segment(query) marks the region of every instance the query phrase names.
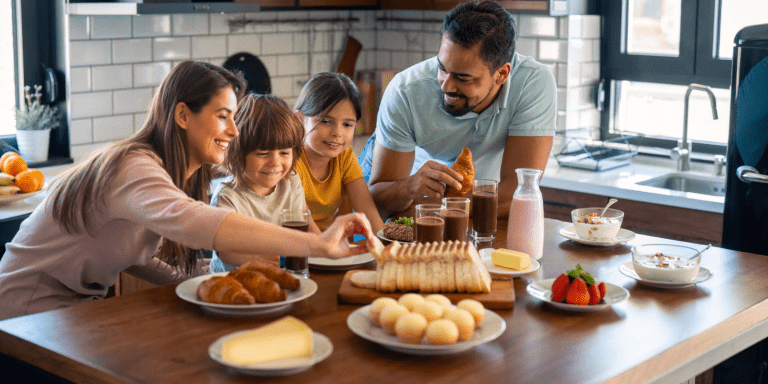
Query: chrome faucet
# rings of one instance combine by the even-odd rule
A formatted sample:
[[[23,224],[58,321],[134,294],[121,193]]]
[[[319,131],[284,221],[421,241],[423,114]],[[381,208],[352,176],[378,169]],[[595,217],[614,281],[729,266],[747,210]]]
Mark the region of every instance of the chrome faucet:
[[[692,147],[691,142],[688,141],[688,118],[689,100],[691,92],[696,89],[706,92],[710,99],[713,117],[714,121],[718,119],[716,104],[716,100],[711,88],[705,85],[695,84],[690,84],[685,95],[684,106],[684,115],[682,139],[678,143],[678,147],[672,148],[671,157],[677,161],[677,171],[686,171],[690,170],[690,156]]]

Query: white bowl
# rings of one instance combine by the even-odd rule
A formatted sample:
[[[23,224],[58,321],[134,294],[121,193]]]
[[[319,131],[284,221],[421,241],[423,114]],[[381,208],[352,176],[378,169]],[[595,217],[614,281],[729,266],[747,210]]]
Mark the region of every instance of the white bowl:
[[[605,241],[613,241],[620,230],[624,215],[622,211],[609,208],[602,217],[598,217],[604,208],[582,208],[572,210],[572,221],[576,232],[579,237],[586,240]]]
[[[632,248],[633,266],[635,271],[639,277],[647,280],[674,283],[687,283],[693,281],[699,272],[701,255],[697,249],[685,246],[668,244],[647,244],[645,245],[639,245]]]

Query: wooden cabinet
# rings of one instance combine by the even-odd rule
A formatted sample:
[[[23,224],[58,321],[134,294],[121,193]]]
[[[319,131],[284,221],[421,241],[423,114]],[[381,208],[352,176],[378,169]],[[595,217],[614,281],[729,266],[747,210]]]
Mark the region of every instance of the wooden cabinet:
[[[512,12],[527,13],[542,13],[554,16],[573,14],[588,14],[595,11],[595,0],[497,0],[504,8]],[[422,1],[406,0],[380,0],[380,9],[402,9],[425,10],[449,10],[467,0],[426,0]]]
[[[368,8],[377,7],[379,2],[378,0],[298,0],[298,5],[301,7],[361,7]]]
[[[625,212],[622,227],[636,233],[703,244],[721,245],[723,221],[723,214],[628,200],[621,200],[612,207]],[[602,207],[608,202],[608,197],[541,187],[542,194],[544,199],[544,209],[545,217],[570,222],[571,218],[570,212],[575,208],[596,207]]]

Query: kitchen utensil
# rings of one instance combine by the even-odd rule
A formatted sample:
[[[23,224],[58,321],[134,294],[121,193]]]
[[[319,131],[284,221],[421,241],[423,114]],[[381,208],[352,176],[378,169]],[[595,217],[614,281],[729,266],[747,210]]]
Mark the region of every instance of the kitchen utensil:
[[[223,67],[233,72],[238,71],[242,72],[245,80],[247,81],[247,91],[259,94],[271,94],[271,85],[269,73],[263,63],[255,56],[249,53],[243,52],[239,52],[228,58],[223,65]]]
[[[607,209],[612,205],[618,201],[617,199],[613,198],[611,198],[605,207],[601,212],[600,217],[604,217],[604,215]]]
[[[711,244],[709,244],[709,245],[697,253],[693,256],[695,257],[701,254],[710,248],[711,248]]]
[[[336,66],[336,72],[345,74],[353,80],[354,71],[357,58],[362,48],[361,43],[349,35],[348,34],[343,52]]]

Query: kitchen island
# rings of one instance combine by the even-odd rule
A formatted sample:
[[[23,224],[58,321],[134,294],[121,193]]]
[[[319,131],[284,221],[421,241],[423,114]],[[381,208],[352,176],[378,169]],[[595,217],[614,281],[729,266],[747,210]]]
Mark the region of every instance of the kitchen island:
[[[0,352],[73,382],[138,383],[226,383],[265,382],[298,383],[311,382],[334,383],[478,382],[563,383],[630,383],[641,382],[680,383],[768,336],[768,280],[763,276],[768,267],[768,257],[716,248],[707,250],[701,264],[713,273],[713,278],[686,289],[661,289],[644,286],[619,272],[619,266],[631,260],[630,246],[645,243],[681,243],[640,234],[626,244],[603,248],[583,246],[561,237],[557,231],[572,224],[546,219],[544,254],[539,271],[514,279],[515,297],[514,310],[493,310],[506,321],[506,330],[499,338],[462,353],[438,356],[415,356],[394,352],[356,336],[346,325],[347,316],[361,306],[338,303],[337,294],[345,272],[311,271],[311,277],[320,287],[313,296],[295,304],[289,311],[268,317],[231,317],[211,314],[177,297],[172,285],[49,312],[0,321]],[[208,357],[208,346],[223,335],[264,324],[287,314],[295,316],[332,341],[333,354],[308,370],[288,377],[256,378],[238,374]],[[555,277],[579,264],[599,280],[624,287],[631,293],[628,299],[600,312],[574,313],[556,309],[527,294],[525,286],[534,281]],[[500,221],[500,237],[494,246],[504,246],[505,222]]]

